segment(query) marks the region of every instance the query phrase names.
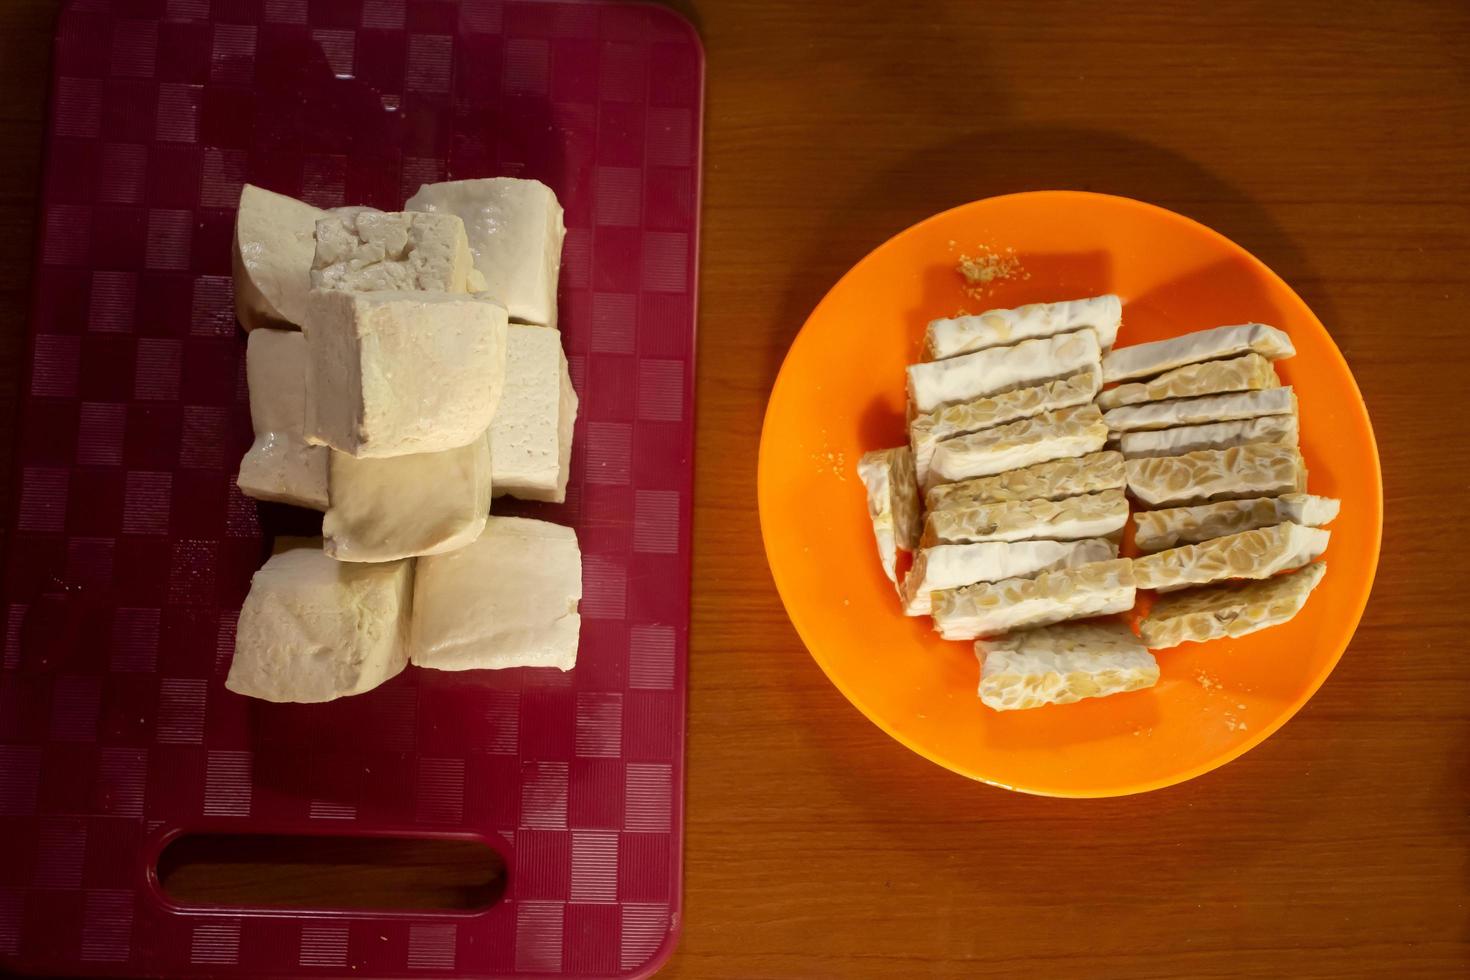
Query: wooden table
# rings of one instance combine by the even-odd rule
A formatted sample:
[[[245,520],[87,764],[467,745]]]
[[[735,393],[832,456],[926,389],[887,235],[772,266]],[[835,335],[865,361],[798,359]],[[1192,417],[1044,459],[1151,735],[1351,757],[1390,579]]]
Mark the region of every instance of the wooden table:
[[[1464,403],[1470,369],[1470,135],[1470,8],[1461,2],[1237,4],[931,3],[746,1],[686,5],[707,41],[708,77],[685,935],[667,977],[1272,977],[1463,976],[1470,965],[1466,904],[1470,871],[1470,644],[1465,641],[1464,531],[1456,525],[1470,486]],[[1183,786],[1136,798],[1086,803],[1029,798],[970,783],[914,756],[864,720],[819,673],[787,621],[763,559],[755,502],[756,451],[764,402],[789,342],[829,284],[873,245],[920,218],[963,201],[1019,189],[1079,187],[1140,197],[1206,221],[1281,272],[1323,319],[1355,369],[1377,428],[1387,493],[1386,543],[1375,592],[1355,642],[1326,686],[1285,730],[1236,763]],[[3,411],[11,411],[30,260],[52,0],[10,0],[0,13],[0,217]]]

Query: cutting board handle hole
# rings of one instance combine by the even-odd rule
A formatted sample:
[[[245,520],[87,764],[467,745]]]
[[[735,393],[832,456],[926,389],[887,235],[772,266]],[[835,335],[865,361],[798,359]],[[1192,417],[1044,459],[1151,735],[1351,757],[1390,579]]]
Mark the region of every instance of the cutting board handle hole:
[[[160,854],[155,868],[160,887],[169,900],[183,907],[235,907],[307,910],[366,909],[389,911],[480,911],[498,902],[506,887],[506,864],[498,850],[479,840],[436,838],[236,834],[186,834],[170,842]]]

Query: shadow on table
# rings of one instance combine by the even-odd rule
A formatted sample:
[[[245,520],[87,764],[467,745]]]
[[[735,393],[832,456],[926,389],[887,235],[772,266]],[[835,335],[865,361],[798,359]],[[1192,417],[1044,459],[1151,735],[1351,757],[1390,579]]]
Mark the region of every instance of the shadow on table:
[[[908,224],[958,204],[980,198],[1037,189],[1075,189],[1133,197],[1184,213],[1219,231],[1265,261],[1290,284],[1330,327],[1336,311],[1308,259],[1261,205],[1196,161],[1176,152],[1117,133],[1076,128],[1020,127],[975,131],[940,145],[917,147],[906,161],[872,178],[853,193],[847,207],[834,209],[805,258],[793,267],[779,309],[781,327],[768,354],[765,383],[771,385],[792,340],[813,308],[844,270],[877,245],[881,240],[850,241],[852,222],[844,216],[882,201]]]

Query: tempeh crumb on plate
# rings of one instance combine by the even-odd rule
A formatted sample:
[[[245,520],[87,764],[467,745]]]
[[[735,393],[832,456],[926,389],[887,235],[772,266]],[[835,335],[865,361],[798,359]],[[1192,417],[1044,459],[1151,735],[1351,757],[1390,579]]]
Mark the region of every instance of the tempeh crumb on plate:
[[[988,292],[987,288],[992,282],[1030,277],[1010,247],[998,252],[986,246],[980,246],[977,254],[973,255],[965,253],[959,255],[956,266],[966,283],[966,293],[973,298],[979,298]]]

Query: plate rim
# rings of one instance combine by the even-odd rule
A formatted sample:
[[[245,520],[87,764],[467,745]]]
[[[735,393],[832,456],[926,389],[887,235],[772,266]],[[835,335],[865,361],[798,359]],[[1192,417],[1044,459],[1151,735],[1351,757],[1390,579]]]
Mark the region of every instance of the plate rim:
[[[1040,189],[978,198],[941,210],[901,229],[867,251],[832,284],[809,313],[789,345],[771,387],[763,413],[757,463],[757,506],[765,557],[784,610],[806,650],[838,692],[872,724],[906,748],[930,762],[973,781],[1023,794],[1056,798],[1111,798],[1151,792],[1187,782],[1232,762],[1261,744],[1299,713],[1331,675],[1352,642],[1370,600],[1382,552],[1384,513],[1382,465],[1372,420],[1358,381],[1335,339],[1306,301],[1278,274],[1252,252],[1219,231],[1191,217],[1153,203],[1121,195],[1066,189]],[[1373,477],[1371,498],[1373,523],[1371,549],[1345,640],[1300,695],[1248,737],[1214,757],[1170,775],[1106,788],[1071,792],[1012,785],[960,768],[885,724],[854,691],[842,683],[809,638],[800,616],[793,611],[773,551],[767,512],[768,482],[768,437],[772,429],[772,405],[787,375],[793,356],[812,321],[861,266],[892,243],[954,213],[988,203],[1026,198],[1101,200],[1150,212],[1156,217],[1183,224],[1246,259],[1259,272],[1286,290],[1317,325],[1347,380],[1366,424]]]

